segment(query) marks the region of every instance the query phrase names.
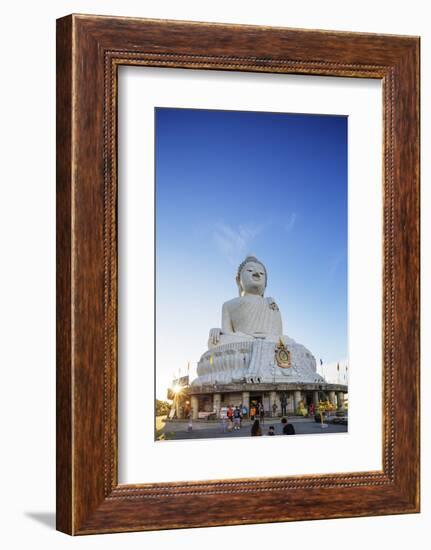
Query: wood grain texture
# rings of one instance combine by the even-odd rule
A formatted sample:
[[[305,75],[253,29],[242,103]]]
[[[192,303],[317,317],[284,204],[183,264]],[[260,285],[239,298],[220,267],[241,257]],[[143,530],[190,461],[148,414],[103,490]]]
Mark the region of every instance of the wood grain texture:
[[[72,15],[58,21],[57,94],[57,309],[57,529],[74,534],[282,521],[414,512],[419,510],[419,81],[419,38],[408,37],[231,25]],[[117,485],[117,266],[117,67],[123,64],[258,72],[379,78],[383,83],[384,124],[383,194],[384,198],[383,333],[383,471],[327,475],[131,485]],[[227,495],[230,503],[240,505],[225,507]]]
[[[72,315],[71,263],[72,259],[71,241],[72,227],[71,180],[72,154],[71,108],[72,102],[72,42],[71,27],[67,20],[60,20],[57,24],[57,85],[56,89],[57,111],[56,145],[57,149],[56,176],[57,185],[56,202],[56,263],[57,274],[56,287],[56,340],[57,344],[56,411],[56,436],[57,440],[56,455],[57,470],[56,483],[56,517],[57,529],[70,533],[72,529],[73,502],[72,487],[72,472],[73,468],[72,453],[72,351],[71,343],[72,335],[71,319]]]

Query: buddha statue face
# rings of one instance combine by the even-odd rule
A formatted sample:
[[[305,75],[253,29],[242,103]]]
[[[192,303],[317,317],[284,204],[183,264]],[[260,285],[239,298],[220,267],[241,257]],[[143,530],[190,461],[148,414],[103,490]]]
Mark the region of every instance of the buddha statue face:
[[[237,284],[238,284],[241,296],[250,294],[263,296],[267,282],[266,271],[264,266],[254,258],[252,259],[247,259],[241,266],[237,278]]]

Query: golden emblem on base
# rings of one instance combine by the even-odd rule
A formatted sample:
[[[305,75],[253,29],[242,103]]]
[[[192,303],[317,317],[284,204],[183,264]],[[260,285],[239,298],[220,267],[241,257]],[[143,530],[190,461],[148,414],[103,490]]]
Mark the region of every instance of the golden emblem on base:
[[[283,368],[290,368],[291,366],[291,356],[290,352],[286,347],[282,341],[281,338],[275,352],[275,357],[278,367]]]

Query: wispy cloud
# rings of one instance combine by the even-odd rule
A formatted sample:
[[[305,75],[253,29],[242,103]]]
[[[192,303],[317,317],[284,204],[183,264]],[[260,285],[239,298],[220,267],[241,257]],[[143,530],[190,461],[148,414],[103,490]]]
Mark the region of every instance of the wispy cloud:
[[[285,222],[284,228],[287,233],[291,231],[293,228],[296,222],[297,216],[296,212],[292,212],[288,218],[286,224]]]
[[[216,244],[221,253],[232,263],[238,262],[239,258],[247,253],[251,253],[250,248],[254,240],[263,230],[263,225],[249,224],[241,225],[235,228],[224,222],[220,222],[216,224],[213,233],[213,237]]]

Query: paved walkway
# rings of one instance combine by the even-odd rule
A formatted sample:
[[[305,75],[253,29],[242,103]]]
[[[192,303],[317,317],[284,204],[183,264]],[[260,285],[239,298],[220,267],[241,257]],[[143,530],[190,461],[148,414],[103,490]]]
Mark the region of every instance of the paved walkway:
[[[163,422],[159,420],[159,425],[160,429],[158,434],[162,436],[161,439],[171,440],[186,439],[201,439],[214,438],[249,437],[252,423],[249,419],[242,422],[242,429],[229,432],[223,432],[221,422],[194,421],[192,427],[192,431],[188,432],[188,422],[176,421],[167,421],[163,427]],[[347,426],[329,423],[323,428],[312,419],[300,417],[289,417],[289,423],[293,424],[297,435],[304,434],[347,433]],[[282,425],[279,418],[267,418],[261,426],[263,435],[267,434],[269,426],[274,426],[276,435],[282,435]]]

